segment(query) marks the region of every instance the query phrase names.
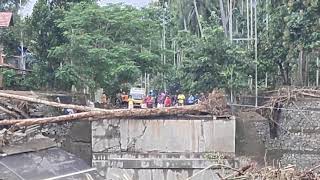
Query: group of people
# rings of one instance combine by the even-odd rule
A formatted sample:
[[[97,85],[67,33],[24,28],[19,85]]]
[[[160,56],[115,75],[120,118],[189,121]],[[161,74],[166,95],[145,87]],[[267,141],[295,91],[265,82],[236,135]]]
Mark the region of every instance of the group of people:
[[[151,92],[146,97],[144,100],[144,104],[145,104],[147,108],[156,108],[167,107],[178,106],[191,105],[196,104],[203,99],[204,95],[202,93],[201,95],[197,94],[196,95],[190,94],[186,97],[183,93],[179,93],[174,95],[171,95],[165,92],[162,92],[157,95],[156,95]]]

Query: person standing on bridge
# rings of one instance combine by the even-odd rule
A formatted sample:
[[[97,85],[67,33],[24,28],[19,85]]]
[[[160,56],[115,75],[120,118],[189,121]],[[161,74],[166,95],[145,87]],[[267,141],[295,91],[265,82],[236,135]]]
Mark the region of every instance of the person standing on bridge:
[[[103,93],[101,97],[101,102],[102,108],[106,108],[107,104],[107,98],[106,93]]]
[[[179,93],[178,98],[178,106],[184,106],[185,96],[183,93]]]
[[[168,96],[166,96],[164,103],[165,107],[170,107],[172,102],[170,97]]]
[[[195,98],[191,93],[187,100],[187,104],[189,105],[193,105],[195,101]]]
[[[146,97],[145,102],[146,106],[147,104],[147,108],[152,108],[153,106],[153,102],[152,98],[151,93]]]
[[[156,107],[161,108],[162,108],[164,104],[165,96],[166,96],[164,92],[162,92],[161,94],[160,92],[160,96],[159,94],[157,101],[158,99],[158,106]]]
[[[133,99],[131,95],[129,95],[128,100],[128,109],[133,109],[134,107]]]

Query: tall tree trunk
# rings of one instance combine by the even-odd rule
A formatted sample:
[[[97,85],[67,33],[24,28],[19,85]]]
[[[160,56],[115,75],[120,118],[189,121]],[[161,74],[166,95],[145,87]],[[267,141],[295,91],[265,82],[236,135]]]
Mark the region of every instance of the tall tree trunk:
[[[307,56],[305,56],[305,62],[304,66],[305,64],[304,77],[304,84],[305,86],[309,86],[310,85],[309,82],[309,72],[308,74],[309,70],[308,65],[309,61],[309,57],[310,59],[309,55]]]
[[[199,14],[197,5],[196,0],[194,0],[193,3],[194,3],[194,7],[197,19],[199,30],[199,36],[202,37],[203,36],[203,32],[202,27],[200,20],[200,15]]]
[[[291,82],[289,76],[290,78],[289,74],[290,76],[290,66],[289,62],[286,62],[285,65],[285,71],[286,81],[287,79],[286,85],[291,85]]]
[[[225,35],[227,37],[228,34],[227,29],[227,21],[228,21],[225,14],[223,0],[219,0],[220,11],[222,23]]]
[[[306,73],[305,75],[306,67],[306,63],[305,56],[304,52],[305,54],[303,47],[301,47],[299,55],[298,68],[298,72],[299,72],[298,74],[299,78],[298,85],[302,86],[306,85]]]
[[[229,0],[229,9],[228,7],[229,14],[228,12],[229,20],[229,37],[231,41],[232,44],[233,34],[233,1],[231,0]]]
[[[288,85],[289,84],[288,79],[288,77],[283,66],[282,62],[280,61],[277,63],[280,71],[281,76],[283,81],[283,85]]]

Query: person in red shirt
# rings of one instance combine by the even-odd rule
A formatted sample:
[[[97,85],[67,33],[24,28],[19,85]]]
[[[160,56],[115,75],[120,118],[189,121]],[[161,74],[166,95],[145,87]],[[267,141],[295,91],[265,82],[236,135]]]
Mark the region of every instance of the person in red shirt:
[[[153,106],[152,96],[148,95],[150,96],[147,96],[146,100],[145,98],[145,102],[147,106],[147,108],[152,108]]]
[[[165,107],[170,107],[172,103],[171,98],[168,96],[166,96],[164,103]]]

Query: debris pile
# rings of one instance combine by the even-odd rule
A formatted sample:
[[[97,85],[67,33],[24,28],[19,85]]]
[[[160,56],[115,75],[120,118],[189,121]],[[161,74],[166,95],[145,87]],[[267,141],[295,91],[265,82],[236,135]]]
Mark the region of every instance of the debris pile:
[[[299,179],[303,180],[320,179],[320,174],[318,168],[320,168],[320,165],[314,167],[308,170],[301,171],[296,169],[294,165],[290,165],[285,167],[279,168],[269,166],[261,168],[258,168],[253,165],[248,165],[238,170],[236,169],[232,169],[236,172],[225,177],[221,177],[221,179],[227,180],[228,179],[271,179],[286,180]]]
[[[38,124],[26,127],[21,127],[6,125],[0,125],[0,148],[3,146],[10,146],[25,143],[30,141],[34,137],[38,135],[44,135],[49,137],[55,140],[62,140],[61,136],[62,137],[67,134],[70,128],[71,123],[67,123],[61,124],[52,123],[50,124],[40,125]],[[39,118],[51,116],[57,116],[61,115],[62,110],[45,105],[44,104],[32,103],[27,102],[29,101],[23,101],[12,98],[3,98],[2,96],[0,104],[0,121],[5,120],[22,120],[32,118]],[[41,98],[33,93],[32,94],[22,95],[34,98]],[[9,91],[8,95],[15,92]],[[40,96],[43,98],[45,96]]]
[[[204,102],[205,107],[206,105],[206,110],[211,114],[216,116],[220,116],[223,115],[228,114],[228,109],[227,102],[225,98],[225,94],[222,91],[218,90],[213,90],[212,93],[210,93],[207,99],[207,102]]]
[[[258,113],[259,113],[265,117],[271,119],[273,119],[273,115],[274,111],[278,109],[278,110],[287,106],[288,104],[293,103],[298,100],[302,98],[320,98],[320,89],[314,88],[291,88],[287,87],[289,88],[279,88],[281,89],[265,92],[264,93],[265,97],[268,97],[268,99],[262,103],[263,104],[256,109]]]

